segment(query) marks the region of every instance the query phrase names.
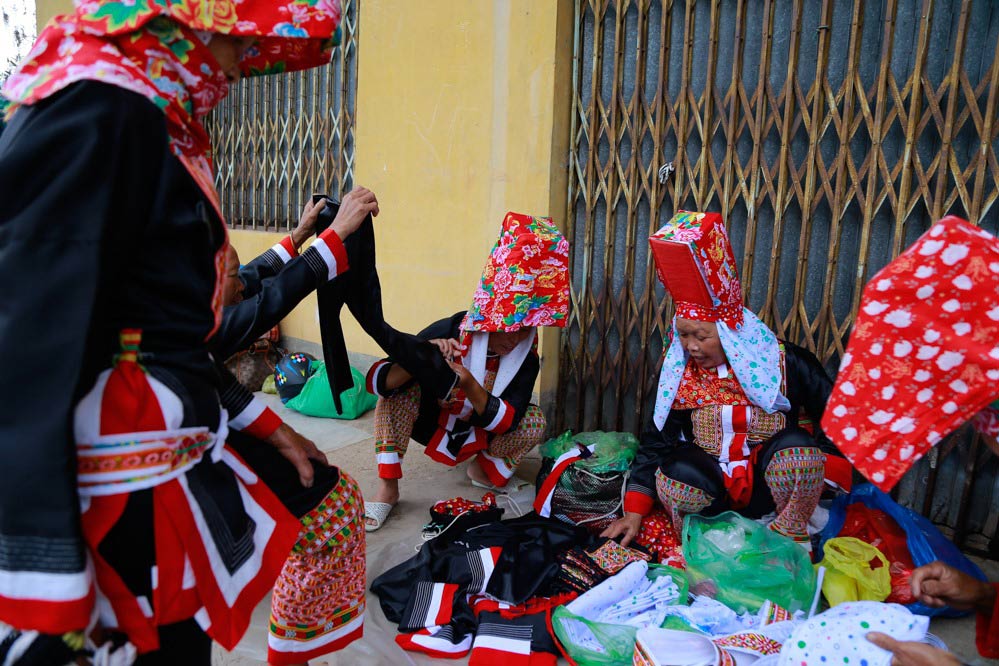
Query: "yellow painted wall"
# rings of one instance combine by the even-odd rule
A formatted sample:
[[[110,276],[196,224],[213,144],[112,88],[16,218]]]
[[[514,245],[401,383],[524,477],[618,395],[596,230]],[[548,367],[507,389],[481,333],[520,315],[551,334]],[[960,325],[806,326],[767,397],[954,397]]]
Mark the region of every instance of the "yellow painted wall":
[[[36,23],[39,33],[49,19],[58,14],[71,13],[73,6],[72,0],[36,0]]]
[[[467,307],[506,210],[552,216],[564,230],[570,102],[572,0],[420,0],[365,0],[360,2],[355,172],[355,181],[377,192],[382,212],[376,220],[379,268],[387,319],[400,330],[417,331],[432,321]],[[315,298],[306,299],[281,325],[284,335],[319,342]],[[544,394],[554,391],[557,376],[558,330],[548,329],[541,334],[542,375],[538,389]],[[231,237],[245,262],[281,238],[278,234],[235,231]],[[349,349],[379,356],[380,351],[349,317],[343,317]],[[37,0],[39,24],[71,4],[66,0]]]
[[[506,210],[551,216],[564,228],[570,100],[572,5],[568,0],[473,2],[465,0],[366,0],[360,4],[355,181],[377,192],[382,212],[376,220],[379,271],[387,320],[401,330],[416,331],[433,321],[467,307]],[[303,303],[282,325],[283,334],[316,342],[319,338],[314,297]],[[554,390],[557,378],[558,330],[545,329],[541,341],[543,369],[539,389],[544,395]],[[245,260],[280,239],[280,235],[235,231],[233,240]],[[349,349],[379,356],[381,352],[349,317],[343,317]]]

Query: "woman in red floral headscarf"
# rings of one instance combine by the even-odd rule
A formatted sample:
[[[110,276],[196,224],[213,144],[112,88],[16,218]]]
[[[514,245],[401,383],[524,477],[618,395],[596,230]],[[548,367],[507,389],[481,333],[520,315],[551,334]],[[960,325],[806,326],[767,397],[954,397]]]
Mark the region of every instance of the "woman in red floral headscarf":
[[[426,445],[426,455],[451,467],[471,458],[467,472],[473,484],[484,488],[505,487],[525,454],[542,442],[546,423],[542,411],[530,402],[540,365],[536,347],[536,329],[541,326],[564,326],[568,312],[568,243],[550,219],[512,213],[507,213],[500,236],[488,260],[470,310],[432,324],[418,335],[437,344],[448,364],[440,363],[440,370],[454,381],[452,393],[442,400],[414,379],[411,373],[390,358],[374,364],[368,374],[368,389],[380,397],[376,410],[375,442],[379,484],[372,500],[365,503],[368,532],[379,529],[398,500],[401,465],[410,437]]]
[[[220,210],[202,117],[225,96],[229,82],[243,75],[294,70],[328,63],[340,14],[338,0],[242,1],[230,0],[78,1],[74,13],[53,19],[2,91],[14,109],[0,142],[0,284],[11,286],[0,315],[0,361],[9,373],[0,400],[7,412],[0,420],[0,451],[6,463],[0,474],[0,623],[49,635],[81,630],[95,620],[103,632],[124,634],[139,653],[139,663],[209,664],[211,638],[232,649],[244,633],[256,604],[270,591],[292,548],[308,557],[324,555],[331,522],[358,531],[360,496],[351,478],[326,465],[314,447],[274,448],[246,433],[230,433],[219,400],[220,381],[208,347],[219,323],[227,231]],[[325,615],[314,633],[325,652],[359,635],[363,603],[363,554],[333,552],[360,562],[361,570],[342,582],[356,602]],[[333,279],[343,237],[352,232],[368,211],[341,219],[317,243],[317,271]],[[28,632],[3,638],[4,649],[33,639]],[[288,661],[304,661],[310,654],[297,642]],[[261,459],[248,466],[240,452],[257,451]],[[294,514],[310,519],[306,531]]]

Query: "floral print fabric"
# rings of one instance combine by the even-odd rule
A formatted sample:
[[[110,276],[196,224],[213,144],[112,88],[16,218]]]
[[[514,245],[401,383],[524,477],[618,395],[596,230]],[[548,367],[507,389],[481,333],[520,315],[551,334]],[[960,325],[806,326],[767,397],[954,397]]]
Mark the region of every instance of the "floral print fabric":
[[[822,421],[823,429],[856,468],[885,492],[934,444],[989,405],[999,390],[999,239],[958,218],[950,216],[939,221],[915,243],[881,271],[866,285],[856,323]]]
[[[461,325],[461,331],[498,332],[516,331],[524,327],[565,326],[569,304],[568,259],[568,243],[551,219],[508,212],[504,220],[499,239],[492,250],[473,298],[473,303]]]

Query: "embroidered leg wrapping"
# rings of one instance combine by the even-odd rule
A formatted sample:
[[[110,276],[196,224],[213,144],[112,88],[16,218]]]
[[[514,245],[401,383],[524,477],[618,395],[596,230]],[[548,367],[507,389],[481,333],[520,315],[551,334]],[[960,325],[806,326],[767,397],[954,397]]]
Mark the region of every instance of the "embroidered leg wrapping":
[[[401,464],[409,443],[414,425],[418,417],[421,399],[421,388],[415,381],[412,385],[386,398],[379,398],[375,413],[375,444],[379,478],[390,479],[402,478]]]
[[[771,529],[800,542],[808,542],[807,524],[818,503],[822,490],[824,474],[824,456],[817,447],[789,447],[775,452],[765,471],[765,480],[770,490],[776,506],[777,516],[771,525]]]
[[[485,453],[493,466],[501,470],[500,476],[488,475],[495,485],[504,486],[526,454],[543,442],[546,425],[546,420],[540,408],[534,405],[529,405],[517,428],[492,438]],[[488,474],[490,468],[483,465]]]
[[[686,515],[700,513],[714,502],[714,498],[702,489],[666,476],[660,469],[656,471],[656,485],[659,498],[671,519],[678,535],[683,534],[683,519]]]
[[[363,522],[363,502],[357,483],[341,470],[339,482],[316,508],[302,518],[302,530],[274,588],[271,603],[268,662],[272,664],[300,663],[340,649],[361,636],[365,607],[365,534]]]

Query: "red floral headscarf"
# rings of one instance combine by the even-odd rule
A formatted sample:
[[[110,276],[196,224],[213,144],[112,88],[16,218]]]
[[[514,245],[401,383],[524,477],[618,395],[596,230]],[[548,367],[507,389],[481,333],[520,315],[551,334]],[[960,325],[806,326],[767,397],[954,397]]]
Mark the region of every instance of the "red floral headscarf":
[[[822,427],[856,468],[881,489],[888,491],[911,466],[947,434],[973,417],[984,430],[995,412],[982,413],[999,393],[999,239],[952,215],[941,220],[867,284],[837,380],[825,410]]]
[[[504,220],[500,236],[489,257],[473,299],[473,303],[461,325],[461,330],[467,332],[513,332],[525,327],[566,326],[569,303],[568,258],[568,243],[551,219],[508,212]]]
[[[329,63],[341,14],[339,0],[260,1],[256,0],[76,0],[75,12],[54,18],[39,36],[27,58],[5,83],[2,94],[16,106],[35,104],[77,81],[94,80],[128,89],[152,100],[167,116],[171,148],[219,211],[210,157],[210,143],[200,119],[227,94],[227,80],[197,32],[258,37],[239,65],[246,75],[291,71]]]

